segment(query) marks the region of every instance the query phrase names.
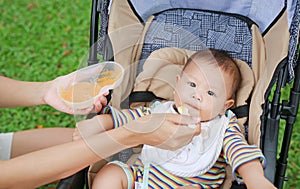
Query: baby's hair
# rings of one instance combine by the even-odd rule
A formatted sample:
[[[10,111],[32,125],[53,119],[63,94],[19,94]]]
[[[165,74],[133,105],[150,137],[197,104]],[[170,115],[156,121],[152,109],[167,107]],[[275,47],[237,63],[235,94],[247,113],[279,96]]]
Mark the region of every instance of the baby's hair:
[[[226,73],[233,77],[232,93],[231,96],[234,96],[239,86],[241,78],[241,74],[236,62],[227,52],[223,50],[211,49],[207,49],[203,50],[200,50],[194,53],[187,61],[183,69],[183,70],[192,62],[196,63],[201,66],[200,63],[204,63],[213,64],[217,63],[217,66]],[[197,61],[200,60],[202,61]]]

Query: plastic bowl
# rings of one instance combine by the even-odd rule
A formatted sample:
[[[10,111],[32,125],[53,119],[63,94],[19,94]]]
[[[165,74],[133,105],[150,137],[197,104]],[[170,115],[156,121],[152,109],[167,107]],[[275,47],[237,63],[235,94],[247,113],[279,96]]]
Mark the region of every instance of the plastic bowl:
[[[62,84],[58,89],[59,95],[64,103],[70,107],[76,109],[84,109],[92,107],[94,103],[98,98],[101,95],[107,91],[116,87],[121,83],[124,74],[124,70],[122,66],[115,62],[110,61],[106,62],[103,62],[86,67],[78,70],[70,74],[69,77],[73,77],[72,82]]]

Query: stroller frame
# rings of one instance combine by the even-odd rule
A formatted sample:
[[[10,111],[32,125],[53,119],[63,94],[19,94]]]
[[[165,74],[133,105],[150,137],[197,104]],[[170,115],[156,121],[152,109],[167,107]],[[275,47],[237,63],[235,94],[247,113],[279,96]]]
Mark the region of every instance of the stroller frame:
[[[283,188],[284,181],[287,181],[286,173],[288,162],[288,154],[291,141],[291,138],[298,111],[300,98],[300,52],[298,51],[298,55],[297,64],[294,70],[295,71],[295,75],[292,86],[289,93],[289,100],[281,100],[281,89],[286,87],[287,81],[288,80],[287,59],[282,60],[276,69],[268,89],[265,95],[266,99],[263,105],[263,112],[261,126],[261,134],[260,147],[267,160],[268,164],[267,168],[265,170],[266,177],[279,189]],[[89,65],[97,63],[98,59],[97,55],[99,51],[97,43],[99,39],[99,21],[100,15],[108,7],[107,2],[103,0],[92,0],[90,31],[90,48],[88,60]],[[79,189],[83,188],[86,177],[85,173],[87,170],[85,169],[77,174],[61,180],[57,187],[57,188],[62,189],[72,188]],[[102,40],[105,48],[101,49],[100,50],[104,60],[111,59],[113,52],[109,39],[105,37]],[[278,160],[277,157],[277,150],[280,124],[280,120],[285,120],[284,134],[283,137]],[[276,85],[272,99],[268,98],[270,96],[272,87]],[[245,186],[237,186],[233,184],[232,188],[242,188]],[[104,31],[100,31],[100,36],[105,36]],[[298,35],[298,49],[299,49],[300,38]],[[79,178],[82,181],[78,181]]]

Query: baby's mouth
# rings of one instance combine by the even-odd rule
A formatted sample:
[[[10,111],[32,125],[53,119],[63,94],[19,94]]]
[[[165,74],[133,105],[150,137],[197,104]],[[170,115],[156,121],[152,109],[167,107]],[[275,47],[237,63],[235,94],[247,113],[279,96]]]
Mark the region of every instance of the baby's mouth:
[[[200,111],[199,107],[194,105],[195,104],[188,103],[187,102],[184,106],[191,111]]]

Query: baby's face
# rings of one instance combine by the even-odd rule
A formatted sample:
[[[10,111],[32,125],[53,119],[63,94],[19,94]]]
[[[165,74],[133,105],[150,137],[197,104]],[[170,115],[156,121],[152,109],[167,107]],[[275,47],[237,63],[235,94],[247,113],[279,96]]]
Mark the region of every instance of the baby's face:
[[[194,63],[190,63],[185,69],[182,75],[177,77],[176,89],[174,97],[175,103],[177,107],[182,106],[186,107],[190,115],[195,116],[199,116],[202,121],[206,121],[210,120],[219,115],[223,115],[228,108],[233,105],[234,101],[230,97],[230,92],[232,84],[232,80],[230,76],[222,71],[216,65],[208,64],[202,64],[201,67]]]

